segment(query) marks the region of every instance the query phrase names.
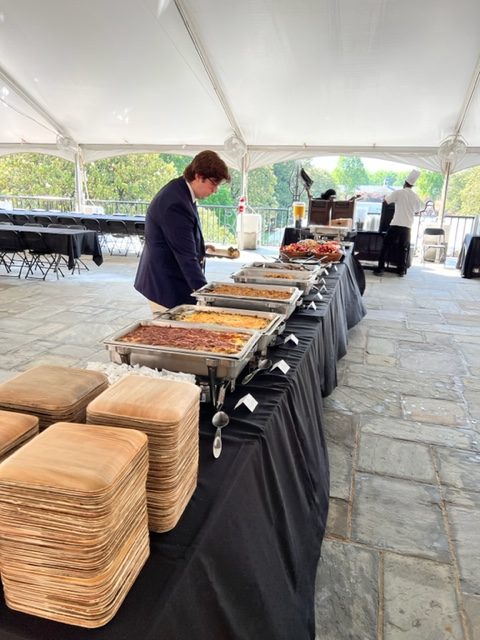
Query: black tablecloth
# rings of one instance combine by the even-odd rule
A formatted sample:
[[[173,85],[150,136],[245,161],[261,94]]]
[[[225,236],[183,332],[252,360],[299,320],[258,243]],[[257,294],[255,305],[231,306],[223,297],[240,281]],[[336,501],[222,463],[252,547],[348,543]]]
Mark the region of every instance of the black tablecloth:
[[[461,276],[467,278],[480,277],[480,236],[475,236],[471,234],[467,234],[464,239],[461,251],[457,262],[457,266],[461,271]]]
[[[29,222],[34,222],[48,226],[51,222],[58,223],[60,219],[64,222],[68,222],[71,224],[82,224],[84,220],[95,220],[99,222],[101,233],[109,233],[108,221],[120,221],[125,223],[126,227],[126,233],[134,236],[136,232],[135,223],[145,223],[145,216],[112,215],[98,214],[88,214],[77,212],[53,212],[47,211],[43,212],[39,212],[27,210],[5,211],[0,211],[0,219],[4,218],[9,219],[16,225],[15,216],[20,216],[22,219],[25,215]],[[115,233],[121,233],[117,229]]]
[[[102,629],[88,631],[11,611],[0,601],[0,637],[4,640],[187,640],[310,640],[314,638],[314,590],[316,570],[328,512],[329,481],[328,460],[323,431],[322,394],[334,387],[336,375],[336,359],[345,353],[348,328],[361,318],[364,312],[350,256],[325,278],[328,292],[317,310],[305,309],[296,312],[287,323],[283,338],[270,352],[273,362],[283,359],[291,366],[286,375],[277,370],[260,374],[248,385],[240,386],[226,398],[224,407],[232,420],[223,433],[223,453],[217,461],[212,456],[214,430],[210,423],[211,407],[202,405],[200,431],[200,466],[197,488],[179,523],[172,532],[151,535],[151,556],[115,618]],[[234,410],[235,403],[249,391],[260,404],[252,414],[244,407]],[[292,332],[299,338],[299,345],[283,341]]]
[[[83,255],[91,255],[93,260],[98,266],[102,264],[103,260],[102,252],[100,247],[97,233],[93,231],[62,228],[50,228],[38,227],[26,225],[21,226],[13,225],[2,225],[2,230],[13,230],[19,232],[26,251],[30,248],[28,240],[25,235],[25,232],[29,232],[40,233],[45,239],[49,249],[57,253],[67,257],[68,268],[71,270],[75,267],[75,261]]]

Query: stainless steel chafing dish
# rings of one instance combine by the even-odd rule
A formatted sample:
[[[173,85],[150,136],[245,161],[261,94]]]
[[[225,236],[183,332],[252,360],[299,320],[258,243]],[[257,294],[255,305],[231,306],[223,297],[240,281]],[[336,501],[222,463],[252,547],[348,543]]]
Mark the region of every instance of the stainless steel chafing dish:
[[[183,372],[201,376],[211,376],[212,370],[217,379],[230,379],[233,383],[256,351],[261,334],[257,332],[221,327],[209,328],[210,331],[242,333],[248,336],[248,340],[237,354],[222,354],[205,351],[197,351],[186,348],[168,347],[129,342],[120,339],[140,326],[178,326],[178,323],[157,319],[137,322],[117,332],[104,340],[104,345],[108,349],[111,361],[117,363],[138,364],[152,368]],[[205,325],[198,325],[194,323],[188,323],[188,329],[206,329]],[[185,324],[181,325],[186,328]]]
[[[322,268],[318,263],[307,263],[282,262],[255,262],[245,265],[244,268],[269,269],[293,271],[293,272],[302,271],[309,271],[317,277],[321,274]]]
[[[316,274],[305,270],[296,270],[296,271],[280,269],[275,270],[274,272],[270,271],[270,274],[274,273],[274,277],[270,277],[268,272],[260,268],[250,268],[244,267],[231,276],[234,282],[243,283],[248,283],[269,285],[274,284],[280,286],[293,286],[299,288],[305,294],[309,293],[316,280]]]
[[[240,318],[247,317],[262,318],[266,323],[265,327],[258,329],[254,329],[246,327],[237,327],[243,331],[256,332],[261,334],[258,342],[257,349],[263,355],[265,354],[269,345],[275,338],[275,337],[283,332],[285,325],[285,316],[277,313],[250,310],[244,309],[196,305],[181,305],[170,309],[158,315],[158,318],[171,321],[179,324],[191,326],[201,326],[213,329],[222,326],[227,327],[231,330],[236,330],[236,327],[220,322],[220,314],[225,313],[234,314]],[[199,312],[204,312],[210,314],[218,315],[219,322],[215,321],[202,323],[185,320],[185,318]]]
[[[296,287],[290,287],[275,285],[269,285],[267,290],[276,291],[289,292],[289,298],[279,300],[266,297],[247,297],[241,292],[241,288],[248,286],[236,283],[214,282],[206,284],[200,289],[191,294],[198,299],[199,304],[254,310],[267,311],[281,314],[288,318],[301,302],[302,291]],[[235,293],[224,294],[215,291],[215,287],[221,285],[227,284],[233,288],[238,288],[239,292],[237,296]],[[264,285],[249,284],[248,287],[262,291],[266,291],[267,287]]]

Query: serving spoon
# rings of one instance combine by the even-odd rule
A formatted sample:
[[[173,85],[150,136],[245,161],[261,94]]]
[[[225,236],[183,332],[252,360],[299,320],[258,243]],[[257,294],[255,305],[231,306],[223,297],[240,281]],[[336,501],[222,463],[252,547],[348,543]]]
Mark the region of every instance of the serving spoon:
[[[222,442],[221,435],[222,429],[228,425],[230,420],[229,415],[225,412],[222,409],[225,397],[226,391],[230,382],[228,379],[221,387],[218,396],[218,400],[216,406],[216,411],[212,417],[211,423],[216,429],[213,444],[213,454],[214,458],[218,458],[222,451]]]
[[[218,458],[220,456],[222,449],[222,442],[221,435],[222,429],[228,425],[230,420],[229,416],[224,411],[220,410],[213,415],[212,419],[212,423],[216,428],[213,444],[213,454],[214,458]]]

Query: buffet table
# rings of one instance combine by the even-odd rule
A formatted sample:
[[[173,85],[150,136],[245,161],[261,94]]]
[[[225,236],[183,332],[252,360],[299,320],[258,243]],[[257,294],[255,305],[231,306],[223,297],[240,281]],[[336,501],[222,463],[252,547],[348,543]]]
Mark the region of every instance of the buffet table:
[[[357,283],[351,253],[343,263],[333,268],[325,279],[326,290],[316,309],[307,308],[296,311],[288,322],[281,340],[268,352],[274,363],[283,358],[291,368],[285,375],[279,369],[257,375],[246,387],[239,385],[226,399],[224,408],[232,420],[222,434],[223,450],[219,460],[212,457],[214,430],[211,424],[211,406],[202,405],[200,431],[200,465],[197,489],[176,528],[168,533],[151,535],[151,556],[115,618],[103,628],[91,630],[68,626],[9,610],[0,598],[0,637],[4,640],[235,640],[311,640],[315,637],[314,606],[315,575],[328,513],[329,485],[328,459],[323,430],[322,394],[327,395],[336,384],[336,360],[345,353],[348,329],[359,321],[365,313]],[[244,405],[235,410],[236,402],[248,392],[260,403],[252,414]],[[299,344],[284,339],[293,333],[298,337]]]

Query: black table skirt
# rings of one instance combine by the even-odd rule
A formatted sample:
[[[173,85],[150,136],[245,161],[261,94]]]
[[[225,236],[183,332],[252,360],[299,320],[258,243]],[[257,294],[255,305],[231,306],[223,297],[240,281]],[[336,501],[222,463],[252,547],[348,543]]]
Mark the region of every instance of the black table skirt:
[[[457,262],[457,266],[461,271],[461,276],[467,278],[480,277],[480,236],[475,236],[471,234],[467,234],[464,239],[461,251]]]
[[[2,225],[3,230],[14,231],[19,232],[24,250],[27,250],[31,248],[25,232],[40,233],[44,238],[49,250],[67,257],[67,264],[69,269],[73,270],[75,266],[75,261],[83,255],[91,255],[93,260],[98,267],[102,264],[103,258],[97,233],[93,231],[78,229],[60,228],[47,228],[24,225]]]
[[[71,224],[83,224],[83,220],[94,220],[98,222],[102,233],[109,233],[110,231],[108,224],[109,221],[124,222],[126,226],[126,234],[132,235],[136,235],[135,223],[145,223],[145,216],[112,215],[100,214],[86,214],[78,212],[53,212],[47,211],[43,212],[39,212],[27,210],[5,211],[0,210],[0,220],[4,218],[11,220],[14,224],[23,224],[23,221],[18,223],[14,216],[26,217],[29,222],[35,222],[43,225],[47,227],[51,222],[58,223],[60,219]],[[122,231],[116,228],[115,232],[119,233]]]
[[[212,456],[214,430],[210,423],[211,409],[204,404],[201,409],[200,438],[200,464],[197,488],[179,523],[172,532],[151,535],[151,555],[115,618],[103,628],[91,630],[68,626],[9,610],[0,600],[0,636],[2,640],[184,640],[312,640],[314,636],[314,598],[315,576],[328,513],[329,479],[328,458],[323,431],[322,395],[332,390],[336,381],[336,360],[346,352],[347,331],[365,314],[350,255],[344,263],[325,277],[328,290],[317,310],[305,309],[296,312],[288,322],[284,337],[293,332],[299,339],[298,346],[281,340],[269,353],[273,360],[285,359],[291,367],[285,376],[278,370],[260,374],[248,385],[240,386],[226,398],[225,409],[232,417],[223,434],[223,453],[217,461]],[[260,403],[252,414],[244,407],[234,410],[235,403],[249,391]]]

